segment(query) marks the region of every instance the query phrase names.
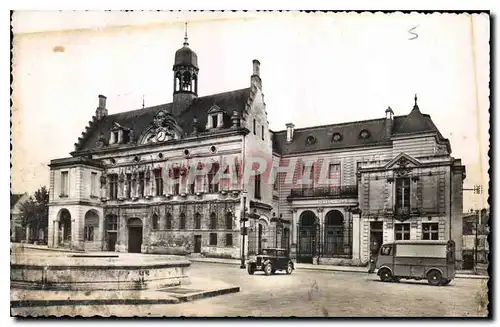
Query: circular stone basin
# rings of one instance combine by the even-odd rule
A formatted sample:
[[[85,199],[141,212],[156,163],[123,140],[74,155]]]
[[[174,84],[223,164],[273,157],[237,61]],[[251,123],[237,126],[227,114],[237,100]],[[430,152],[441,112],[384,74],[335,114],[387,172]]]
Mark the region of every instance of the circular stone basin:
[[[20,288],[63,290],[133,290],[152,289],[189,284],[188,270],[191,262],[180,256],[121,253],[117,254],[79,254],[51,251],[37,251],[33,254],[28,251],[15,251],[11,256],[11,287]]]

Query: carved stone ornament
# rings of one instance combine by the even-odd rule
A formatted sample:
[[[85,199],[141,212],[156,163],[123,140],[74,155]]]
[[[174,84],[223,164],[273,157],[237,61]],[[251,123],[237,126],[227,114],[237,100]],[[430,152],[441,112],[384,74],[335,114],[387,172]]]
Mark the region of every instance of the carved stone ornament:
[[[101,187],[104,187],[106,184],[106,179],[107,179],[105,175],[103,174],[101,174],[100,179]]]
[[[175,120],[165,109],[160,109],[153,120],[152,126],[148,130],[146,134],[145,139],[142,143],[158,143],[180,138],[181,133],[180,128],[177,124]]]

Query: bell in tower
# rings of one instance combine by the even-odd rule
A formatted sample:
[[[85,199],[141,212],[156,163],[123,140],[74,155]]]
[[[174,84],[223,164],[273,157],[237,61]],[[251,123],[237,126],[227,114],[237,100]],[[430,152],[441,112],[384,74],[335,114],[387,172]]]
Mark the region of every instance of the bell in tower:
[[[172,115],[180,115],[191,103],[197,96],[198,80],[198,75],[197,54],[189,48],[187,33],[187,22],[186,24],[185,36],[184,40],[183,47],[176,51],[173,69],[174,73],[174,83],[173,106]]]

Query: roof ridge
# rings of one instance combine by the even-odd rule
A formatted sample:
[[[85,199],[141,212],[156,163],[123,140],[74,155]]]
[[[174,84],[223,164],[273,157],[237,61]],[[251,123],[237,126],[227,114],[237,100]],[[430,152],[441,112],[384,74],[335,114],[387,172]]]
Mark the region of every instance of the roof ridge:
[[[158,104],[156,105],[142,108],[127,110],[111,114],[106,117],[110,117],[118,115],[125,113],[129,114],[138,111],[143,111],[156,109],[160,109],[161,107],[165,107],[171,105],[172,105],[173,102],[170,102],[166,103]],[[201,99],[207,98],[208,97],[221,95],[234,92],[243,91],[251,88],[249,87],[245,87],[247,88],[243,88],[229,91],[211,94],[195,98],[194,101]]]
[[[310,129],[316,129],[329,127],[340,126],[346,126],[360,124],[369,122],[373,122],[382,121],[386,119],[384,118],[378,118],[374,119],[364,120],[348,122],[332,124],[319,125],[306,127],[298,128],[294,129],[294,131],[298,131]],[[279,130],[281,131],[276,131],[272,133],[286,133],[286,130]]]

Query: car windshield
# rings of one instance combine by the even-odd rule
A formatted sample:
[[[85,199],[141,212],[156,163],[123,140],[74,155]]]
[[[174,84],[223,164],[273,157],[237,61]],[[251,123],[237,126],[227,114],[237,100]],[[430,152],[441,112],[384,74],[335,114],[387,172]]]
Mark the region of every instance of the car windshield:
[[[262,252],[263,255],[273,255],[273,250],[267,249],[263,249]]]

